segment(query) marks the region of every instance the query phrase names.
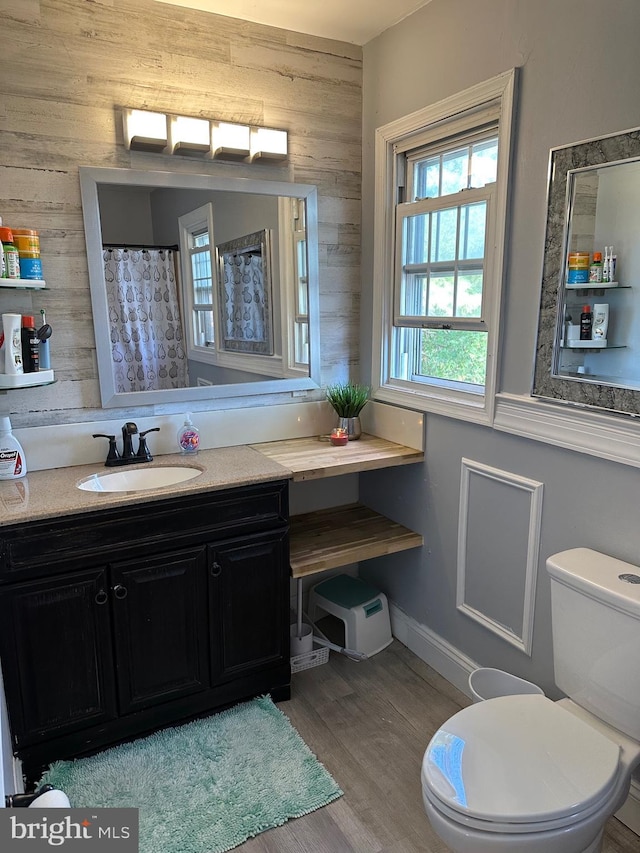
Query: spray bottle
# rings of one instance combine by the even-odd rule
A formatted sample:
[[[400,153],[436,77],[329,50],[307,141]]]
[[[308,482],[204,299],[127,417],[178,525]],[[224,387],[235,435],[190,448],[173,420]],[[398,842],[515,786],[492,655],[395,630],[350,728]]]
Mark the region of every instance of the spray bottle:
[[[15,437],[13,436],[11,422],[9,416],[0,417],[0,480],[11,480],[20,478],[26,475],[27,471],[26,459],[23,448]]]

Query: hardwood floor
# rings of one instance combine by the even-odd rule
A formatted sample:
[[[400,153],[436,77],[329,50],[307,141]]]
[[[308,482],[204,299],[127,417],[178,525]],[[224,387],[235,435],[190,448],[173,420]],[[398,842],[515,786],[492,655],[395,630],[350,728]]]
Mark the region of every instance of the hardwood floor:
[[[420,784],[420,769],[423,752],[434,730],[470,700],[395,640],[390,647],[367,661],[355,663],[332,651],[328,663],[293,675],[292,700],[279,704],[303,738],[343,789],[344,796],[320,810],[264,833],[237,848],[242,853],[425,853],[446,853],[449,849],[432,831],[423,809]],[[613,817],[608,823],[603,853],[640,853],[640,839]]]

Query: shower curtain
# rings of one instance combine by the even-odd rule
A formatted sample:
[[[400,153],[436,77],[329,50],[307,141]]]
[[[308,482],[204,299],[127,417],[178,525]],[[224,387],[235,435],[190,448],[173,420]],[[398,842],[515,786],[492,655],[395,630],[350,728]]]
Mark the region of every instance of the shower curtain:
[[[223,328],[223,345],[225,349],[243,352],[257,352],[272,353],[271,334],[269,324],[269,301],[265,286],[263,258],[261,252],[225,252],[223,256],[224,285]]]
[[[112,246],[103,248],[104,270],[107,294],[114,379],[117,393],[137,391],[183,388],[188,386],[187,364],[176,280],[176,252],[170,249],[154,248],[132,248]]]

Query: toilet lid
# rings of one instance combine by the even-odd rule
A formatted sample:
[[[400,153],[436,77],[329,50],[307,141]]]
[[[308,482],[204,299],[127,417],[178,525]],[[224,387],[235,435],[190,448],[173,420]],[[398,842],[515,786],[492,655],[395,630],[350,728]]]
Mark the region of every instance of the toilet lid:
[[[615,785],[619,760],[619,746],[581,720],[542,695],[521,695],[496,698],[467,707],[453,716],[436,732],[425,753],[422,770],[423,782],[444,805],[463,815],[501,823],[530,823],[553,820],[580,813],[599,803]]]

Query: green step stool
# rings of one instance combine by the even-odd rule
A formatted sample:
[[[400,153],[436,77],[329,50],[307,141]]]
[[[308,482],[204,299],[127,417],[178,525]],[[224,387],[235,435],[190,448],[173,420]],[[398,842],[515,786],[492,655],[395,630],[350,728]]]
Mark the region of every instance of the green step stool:
[[[315,585],[309,592],[309,614],[311,621],[315,623],[324,614],[331,614],[341,620],[345,627],[345,647],[369,656],[378,653],[392,642],[388,603],[386,595],[364,581],[346,574],[341,574]]]

